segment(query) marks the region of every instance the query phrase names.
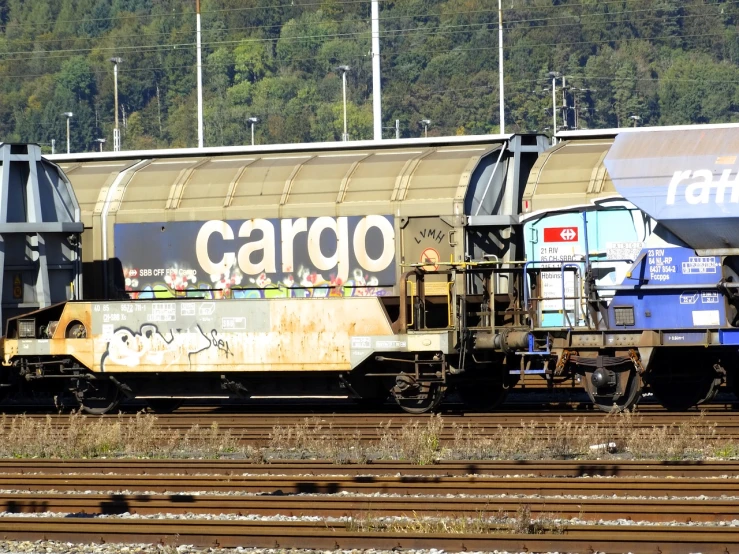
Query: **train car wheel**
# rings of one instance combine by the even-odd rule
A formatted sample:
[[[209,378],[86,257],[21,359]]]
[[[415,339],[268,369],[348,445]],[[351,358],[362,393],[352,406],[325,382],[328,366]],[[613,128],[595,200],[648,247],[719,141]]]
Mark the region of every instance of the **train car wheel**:
[[[651,389],[662,405],[662,406],[671,411],[685,411],[695,406],[713,399],[717,393],[722,381],[712,378],[709,374],[704,379],[684,381],[674,381],[667,379],[656,379],[650,382]]]
[[[179,398],[153,398],[146,401],[149,411],[162,414],[174,412],[182,406],[184,400]]]
[[[404,395],[396,392],[394,395],[397,403],[401,408],[408,413],[415,414],[422,414],[433,411],[440,404],[444,397],[445,393],[445,387],[436,383],[419,383],[413,390]]]
[[[617,390],[616,386],[605,386],[598,387],[598,375],[594,379],[595,372],[586,372],[583,378],[583,385],[595,407],[606,412],[621,412],[635,407],[641,397],[642,391],[642,382],[640,377],[635,370],[630,370],[617,377],[624,379],[623,392],[616,394]]]
[[[457,386],[457,391],[466,408],[476,412],[488,412],[497,409],[505,400],[510,389],[502,383],[483,383],[465,383]]]
[[[674,352],[666,351],[660,352],[659,363],[648,373],[648,380],[651,390],[665,408],[671,411],[684,411],[714,398],[723,381],[723,374],[716,369],[723,361],[707,358],[703,350],[692,350]]]
[[[120,402],[120,392],[117,386],[107,380],[89,381],[85,390],[79,390],[74,393],[82,412],[92,415],[102,415],[110,412],[116,408]]]

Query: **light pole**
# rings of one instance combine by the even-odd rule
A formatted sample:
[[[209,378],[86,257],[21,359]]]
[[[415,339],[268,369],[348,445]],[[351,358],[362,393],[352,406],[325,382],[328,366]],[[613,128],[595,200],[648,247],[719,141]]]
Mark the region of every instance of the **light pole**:
[[[106,142],[106,139],[104,138],[97,138],[96,137],[95,142],[99,143],[99,151],[102,152],[103,152],[103,146]]]
[[[346,87],[346,74],[352,69],[347,65],[342,65],[337,67],[337,70],[341,71],[342,75],[343,104],[344,128],[342,140],[344,141],[348,141],[347,120],[347,110]]]
[[[556,110],[556,79],[562,75],[558,72],[549,72],[549,76],[552,77],[552,107],[553,117],[552,140],[552,145],[556,144],[557,121]]]
[[[108,60],[114,64],[114,99],[115,121],[115,125],[113,135],[114,151],[119,151],[121,143],[120,138],[118,108],[118,64],[122,63],[122,58],[118,57],[112,57]]]
[[[633,120],[633,127],[637,127],[638,122],[641,120],[641,117],[637,115],[630,115],[629,118]]]
[[[499,33],[498,39],[499,43],[499,118],[500,120],[499,131],[502,135],[505,131],[505,118],[504,95],[504,64],[503,41],[503,20],[502,1],[498,0],[499,25],[498,29]]]
[[[259,122],[259,119],[256,117],[250,117],[246,120],[250,123],[251,129],[251,145],[253,146],[255,143],[255,139],[254,128],[255,124]]]
[[[203,132],[203,102],[202,79],[201,37],[200,0],[196,0],[196,57],[197,89],[197,113],[198,147],[202,149],[204,145]]]
[[[380,56],[380,40],[379,17],[379,0],[371,0],[371,35],[372,75],[373,117],[373,126],[374,140],[378,141],[382,140],[382,122],[381,99],[381,79]]]
[[[70,154],[70,119],[75,115],[71,112],[63,112],[64,113],[62,115],[66,116],[67,120],[66,121],[67,143],[67,154]]]
[[[424,138],[427,138],[427,131],[428,127],[431,123],[431,120],[427,119],[422,119],[421,121],[420,119],[420,124],[423,125],[424,129]]]

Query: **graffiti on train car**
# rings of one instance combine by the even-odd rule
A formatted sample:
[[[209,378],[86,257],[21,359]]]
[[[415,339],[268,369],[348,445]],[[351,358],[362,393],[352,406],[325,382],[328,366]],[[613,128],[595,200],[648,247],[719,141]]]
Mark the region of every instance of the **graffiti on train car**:
[[[133,298],[148,298],[182,295],[215,298],[255,298],[327,296],[372,296],[385,294],[383,287],[393,286],[395,281],[395,234],[392,216],[373,215],[363,216],[275,219],[119,224],[115,224],[115,252],[123,267],[126,289]]]
[[[228,341],[214,329],[207,334],[201,329],[199,323],[188,329],[170,329],[163,336],[156,324],[146,323],[137,331],[124,327],[117,328],[108,338],[106,350],[101,359],[101,371],[144,366],[150,366],[165,370],[174,365],[191,365],[190,356],[214,347],[221,354],[228,358],[233,355]]]

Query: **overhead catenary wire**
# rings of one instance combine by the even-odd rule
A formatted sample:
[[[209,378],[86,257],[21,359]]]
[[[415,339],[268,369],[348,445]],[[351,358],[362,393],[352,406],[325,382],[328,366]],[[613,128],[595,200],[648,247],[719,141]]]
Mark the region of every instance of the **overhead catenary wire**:
[[[428,26],[394,29],[383,29],[380,35],[385,36],[404,32],[438,30],[479,26],[493,28],[495,22],[479,22],[467,24]],[[648,12],[659,11],[659,7],[625,10],[617,12],[578,14],[578,21],[561,24],[562,27],[581,25],[581,18],[636,14]],[[311,39],[320,36],[356,36],[366,34],[366,30],[332,35],[307,35],[303,37],[251,37],[238,40],[248,42]],[[533,18],[511,19],[504,21],[505,29],[510,30],[513,24],[532,22],[544,22],[571,18],[572,15],[543,18]],[[235,31],[248,30],[256,30],[277,27],[275,24],[219,29],[205,29],[202,33],[225,34]],[[647,20],[682,19],[704,17],[712,14],[704,14],[680,14],[673,16],[656,16]],[[40,50],[20,51],[0,53],[0,55],[31,54],[73,51],[60,49],[58,50]],[[145,33],[140,36],[169,36],[180,34],[192,34],[194,30],[177,30],[164,33]],[[439,17],[443,15],[452,15],[451,11],[444,14],[427,13],[410,16],[396,16],[395,19],[414,19],[426,17]],[[328,20],[334,24],[368,22],[369,18],[349,18],[337,21]],[[20,41],[20,43],[33,43],[64,42],[72,39],[66,38],[59,39],[31,40]],[[465,12],[454,12],[454,15],[469,13],[484,13],[498,10],[472,10]],[[172,43],[157,46],[164,48],[187,45],[188,43]],[[99,37],[76,37],[72,40],[99,40]],[[739,0],[728,0],[721,5],[730,4],[739,4]],[[530,30],[539,30],[555,27],[551,25],[544,27],[538,27]],[[157,14],[150,17],[165,17],[169,14]],[[560,4],[560,8],[573,7],[569,4]],[[242,11],[241,7],[233,10],[220,10],[223,11]],[[383,21],[393,20],[393,17],[384,17]],[[267,9],[250,7],[243,10]],[[601,2],[600,5],[621,2]],[[75,49],[76,52],[88,51],[85,49]],[[143,45],[142,47],[149,48],[156,45]],[[366,4],[370,0],[361,0]],[[101,18],[106,20],[116,18]]]

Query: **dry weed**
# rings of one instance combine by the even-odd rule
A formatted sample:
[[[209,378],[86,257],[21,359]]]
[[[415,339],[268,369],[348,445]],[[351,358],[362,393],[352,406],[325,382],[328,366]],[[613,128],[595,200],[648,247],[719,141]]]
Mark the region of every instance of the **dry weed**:
[[[509,519],[508,523],[510,531],[515,534],[563,534],[566,528],[564,524],[552,514],[540,514],[538,518],[532,518],[529,504],[522,504],[518,509],[515,516]]]
[[[267,451],[289,458],[307,458],[314,457],[327,458],[338,464],[353,462],[366,462],[366,451],[361,444],[361,433],[357,430],[351,433],[343,431],[339,432],[333,428],[332,423],[327,425],[318,417],[306,418],[300,423],[287,426],[274,426],[271,432]]]
[[[398,460],[407,460],[419,465],[428,465],[439,459],[441,452],[441,437],[444,427],[444,422],[442,416],[438,414],[430,417],[423,423],[417,421],[406,423],[398,430],[391,429],[391,421],[381,427],[381,435],[375,453],[382,458]]]
[[[85,458],[117,456],[152,457],[214,457],[235,452],[237,443],[228,432],[222,433],[216,425],[203,429],[195,426],[184,433],[156,426],[157,417],[151,414],[140,413],[130,417],[119,415],[116,419],[85,416],[77,412],[70,415],[65,424],[55,423],[51,417],[33,418],[23,415],[10,417],[3,415],[0,421],[0,457],[33,458]]]
[[[532,518],[529,505],[521,505],[514,517],[502,511],[489,516],[485,511],[478,512],[475,517],[458,516],[446,517],[438,515],[434,517],[420,516],[414,511],[412,516],[394,517],[381,517],[369,511],[354,517],[347,521],[347,530],[358,532],[382,532],[432,534],[436,533],[451,534],[489,534],[493,533],[534,534],[563,534],[567,526],[550,514],[543,514],[536,518]]]
[[[376,439],[363,438],[358,430],[351,432],[336,429],[319,418],[307,418],[298,424],[274,427],[265,447],[241,446],[229,431],[221,429],[216,424],[206,427],[195,426],[184,432],[158,426],[156,415],[143,413],[115,418],[100,418],[74,413],[62,425],[50,417],[0,416],[0,457],[85,458],[109,456],[162,457],[215,457],[234,455],[262,462],[277,458],[318,458],[331,460],[336,463],[361,463],[371,460],[403,460],[422,465],[448,460],[522,459],[530,460],[551,459],[637,458],[641,459],[684,460],[710,457],[739,458],[739,443],[729,440],[718,442],[715,423],[708,422],[704,414],[684,422],[658,426],[647,425],[639,414],[627,412],[607,415],[605,423],[593,424],[584,419],[561,418],[554,424],[542,425],[532,422],[513,428],[498,427],[494,433],[486,433],[482,427],[451,425],[453,439],[441,442],[446,423],[440,414],[392,428],[392,421],[379,426]]]
[[[686,421],[675,424],[648,427],[641,425],[641,417],[637,414],[625,412],[615,420],[615,431],[622,440],[624,450],[636,458],[644,459],[677,460],[683,460],[701,458],[711,453],[716,435],[716,424],[707,422],[703,411],[700,415]]]

